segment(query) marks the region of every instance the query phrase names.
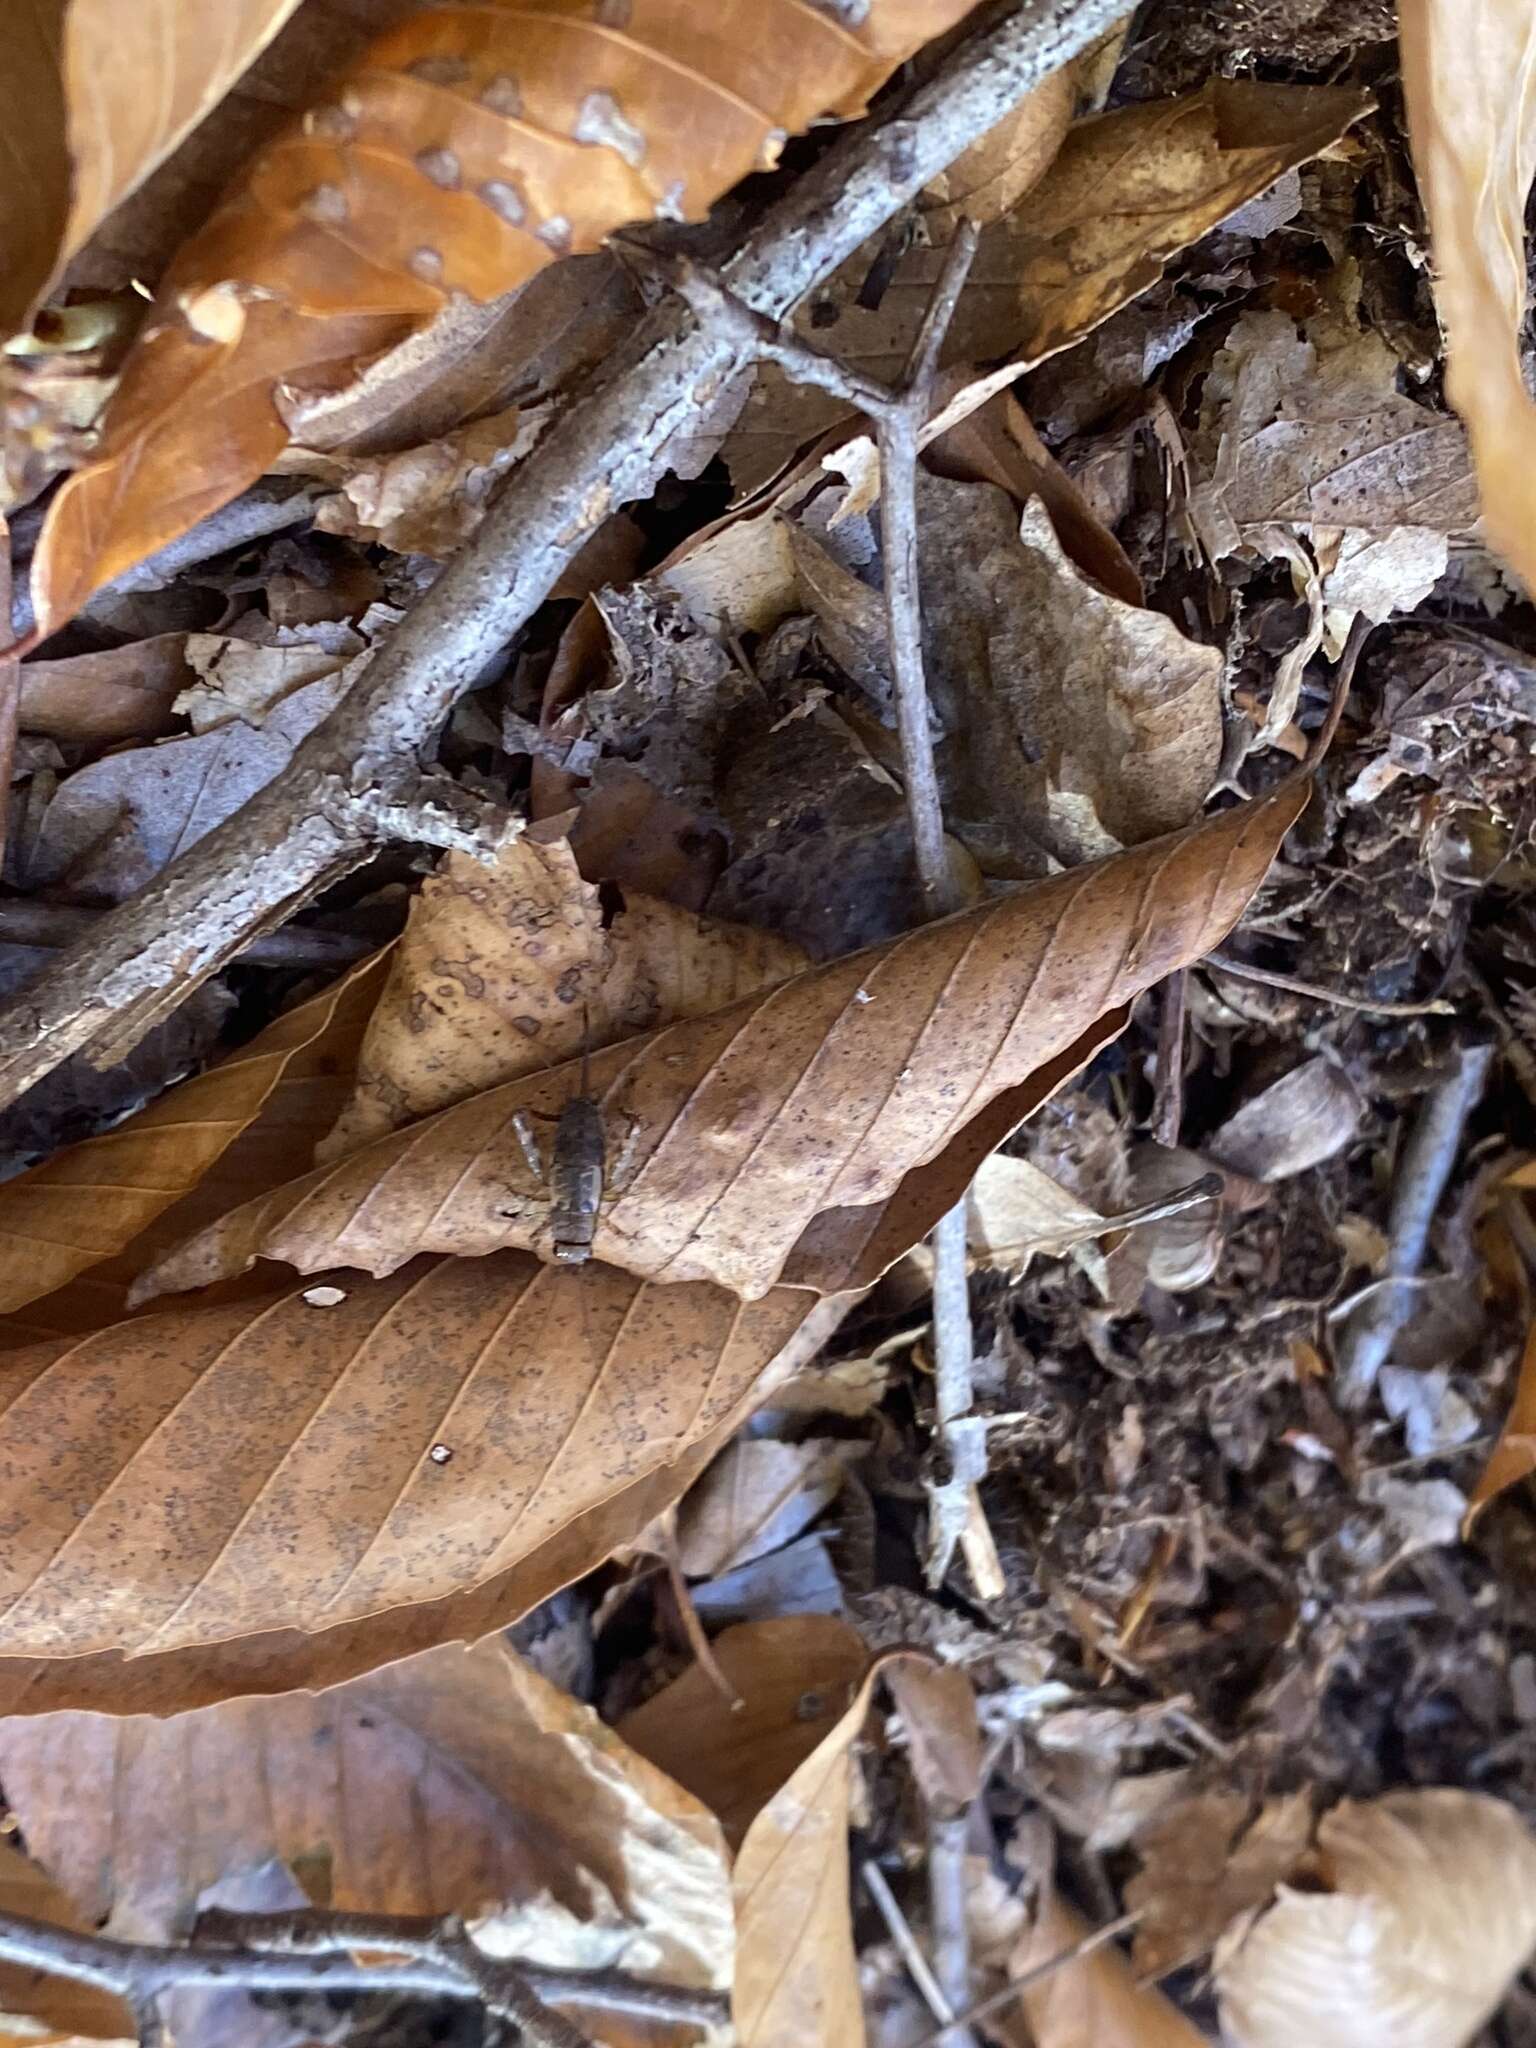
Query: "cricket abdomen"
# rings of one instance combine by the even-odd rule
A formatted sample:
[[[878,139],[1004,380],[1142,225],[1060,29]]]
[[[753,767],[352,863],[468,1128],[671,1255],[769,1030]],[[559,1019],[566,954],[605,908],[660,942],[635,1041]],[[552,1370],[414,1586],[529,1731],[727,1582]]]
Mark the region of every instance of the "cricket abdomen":
[[[556,1127],[549,1172],[551,1241],[555,1260],[577,1264],[589,1259],[603,1196],[606,1140],[603,1116],[599,1105],[587,1096],[573,1097],[562,1110]]]

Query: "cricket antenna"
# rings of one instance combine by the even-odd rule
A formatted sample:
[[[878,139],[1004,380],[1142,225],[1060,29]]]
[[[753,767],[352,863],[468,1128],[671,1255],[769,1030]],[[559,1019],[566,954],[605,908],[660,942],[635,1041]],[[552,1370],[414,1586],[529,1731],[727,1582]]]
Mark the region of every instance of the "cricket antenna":
[[[587,1001],[583,998],[582,1005],[583,1021],[582,1054],[580,1081],[580,1092],[583,1097],[589,1096],[590,1041],[590,1016]]]

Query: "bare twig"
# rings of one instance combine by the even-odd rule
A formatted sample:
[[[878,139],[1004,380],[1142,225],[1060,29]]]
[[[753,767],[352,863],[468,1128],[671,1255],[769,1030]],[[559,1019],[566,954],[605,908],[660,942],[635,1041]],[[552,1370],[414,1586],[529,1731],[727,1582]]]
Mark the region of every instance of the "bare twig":
[[[1417,1297],[1409,1282],[1417,1277],[1428,1245],[1430,1227],[1453,1169],[1468,1117],[1482,1094],[1494,1050],[1489,1043],[1474,1043],[1458,1048],[1446,1073],[1425,1098],[1400,1161],[1389,1214],[1386,1282],[1347,1324],[1336,1347],[1338,1399],[1347,1409],[1363,1406]]]
[[[118,1059],[196,984],[363,859],[378,837],[378,808],[410,788],[443,717],[531,616],[592,532],[616,506],[647,496],[667,467],[669,442],[694,422],[700,405],[751,359],[741,340],[697,321],[675,297],[655,308],[602,384],[554,426],[420,604],[375,654],[343,702],[298,749],[282,775],[26,988],[0,1018],[0,1105],[84,1046],[103,1064]],[[1034,86],[1089,44],[1123,12],[1124,0],[1028,0],[999,25],[966,41],[900,110],[852,130],[768,215],[725,270],[729,288],[754,309],[777,319],[895,215],[975,138],[993,126]]]
[[[880,1914],[915,1987],[935,2019],[947,2027],[955,2015],[879,1865],[870,1857],[861,1864],[861,1878]],[[937,2040],[939,2035],[931,2035],[929,2040]]]
[[[1168,1149],[1177,1148],[1182,1124],[1188,972],[1181,967],[1163,983],[1160,999],[1152,1137],[1156,1143]]]
[[[1234,978],[1296,994],[1306,998],[1370,1014],[1404,1017],[1455,1013],[1455,1003],[1438,998],[1414,1002],[1372,999],[1230,958],[1222,953],[1210,953],[1201,963],[1204,967]]]
[[[157,2000],[173,1989],[205,1984],[258,1992],[360,1992],[471,1999],[516,2025],[527,2048],[592,2048],[587,2036],[545,2002],[556,2001],[675,2023],[719,2025],[727,2015],[723,1996],[652,1985],[613,1971],[568,1971],[513,1963],[485,1953],[457,1920],[306,1911],[274,1914],[203,1914],[191,1945],[161,1947],[84,1934],[20,1916],[0,1915],[0,1958],[115,1993],[135,2009],[145,2044],[158,2038]],[[359,1962],[356,1953],[365,1949],[409,1958],[394,1967]]]
[[[969,2004],[971,1992],[971,1954],[968,1914],[969,1888],[966,1866],[969,1815],[965,1812],[952,1816],[930,1815],[928,1834],[928,1867],[929,1903],[935,1974],[950,2013],[957,2014]],[[974,2048],[975,2036],[964,2026],[955,2021],[937,2036],[944,2048]]]

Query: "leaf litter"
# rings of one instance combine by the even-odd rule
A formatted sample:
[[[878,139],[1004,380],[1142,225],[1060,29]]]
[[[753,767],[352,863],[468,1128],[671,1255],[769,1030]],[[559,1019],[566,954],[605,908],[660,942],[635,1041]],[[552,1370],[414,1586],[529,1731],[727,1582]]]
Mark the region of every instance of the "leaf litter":
[[[9,1829],[0,1914],[177,1945],[210,1910],[463,1915],[483,1955],[661,1986],[693,2017],[643,2021],[555,1989],[588,2038],[916,2044],[976,2000],[985,2037],[1047,2048],[1377,2039],[1436,2048],[1526,2040],[1536,1643],[1520,1597],[1529,1580],[1536,645],[1523,578],[1525,25],[1519,9],[1404,0],[1401,96],[1381,8],[1273,0],[1227,32],[1165,0],[1037,87],[803,303],[789,331],[844,367],[811,386],[771,359],[693,401],[662,489],[604,520],[543,609],[487,659],[365,865],[264,927],[134,1057],[99,1074],[78,1056],[4,1117],[0,1787]],[[588,50],[563,9],[541,8],[516,61],[461,9],[244,6],[216,51],[164,0],[160,94],[79,96],[99,9],[71,0],[65,44],[4,80],[46,174],[18,218],[4,459],[13,547],[48,641],[21,664],[0,965],[11,988],[270,789],[525,473],[664,286],[620,224],[714,264],[797,169],[939,28],[897,3],[770,10],[754,97],[697,9],[603,8]],[[983,231],[943,345],[942,420],[913,488],[927,706],[954,915],[931,922],[886,597],[898,490],[856,379],[896,380],[967,218]],[[944,1488],[953,1258],[929,1232],[964,1197],[975,1488],[960,1560],[925,1585],[925,1519]],[[178,2039],[261,2048],[317,2032],[306,1994],[169,1994]],[[5,1965],[7,2038],[132,2035],[137,2021],[102,1992]],[[587,1262],[560,1265],[549,1168],[574,1102],[594,1103]],[[324,2023],[339,2041],[421,2016],[411,1992],[340,1991]]]

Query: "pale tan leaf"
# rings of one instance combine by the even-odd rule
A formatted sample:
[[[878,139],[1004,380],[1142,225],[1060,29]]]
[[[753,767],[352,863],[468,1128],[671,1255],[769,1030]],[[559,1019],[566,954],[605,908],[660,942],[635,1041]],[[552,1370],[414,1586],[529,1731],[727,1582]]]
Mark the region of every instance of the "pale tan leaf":
[[[183,1235],[193,1221],[246,1198],[257,1186],[270,1186],[311,1157],[315,1121],[345,1085],[384,977],[384,956],[378,956],[279,1018],[244,1049],[177,1087],[112,1129],[68,1148],[0,1187],[0,1315],[7,1315],[63,1287],[77,1275],[134,1245],[140,1259]]]
[[[902,1656],[891,1661],[883,1673],[905,1729],[911,1767],[927,1810],[956,1816],[977,1800],[982,1787],[983,1743],[972,1681],[961,1668]]]
[[[1217,1948],[1215,1973],[1225,2035],[1235,2048],[1359,2048],[1462,2048],[1490,2016],[1536,1944],[1536,1840],[1514,1810],[1495,1798],[1455,1789],[1411,1789],[1337,1807],[1318,1825],[1315,1879],[1324,1889],[1293,1890],[1283,1886],[1269,1909],[1236,1920]]]
[[[1206,2038],[1158,1990],[1140,1984],[1120,1948],[1107,1943],[1076,1959],[1068,1961],[1019,1992],[1019,2004],[1026,2015],[1034,2048],[1209,2048]],[[1029,1932],[1021,1939],[1009,1961],[1010,1974],[1017,1979],[1066,1954],[1090,1933],[1089,1925],[1051,1889],[1044,1897]]]
[[[719,1823],[702,1805],[620,1741],[601,1722],[493,1638],[470,1649],[453,1646],[403,1660],[332,1691],[246,1700],[163,1720],[74,1713],[0,1722],[0,1759],[9,1798],[38,1860],[88,1917],[122,1939],[179,1939],[211,1886],[273,1862],[288,1866],[320,1902],[339,1910],[463,1915],[485,1947],[573,1967],[620,1967],[689,1989],[727,1988],[733,1947],[729,1862]]]
[[[748,1436],[731,1445],[680,1503],[677,1522],[677,1558],[682,1571],[691,1578],[716,1578],[790,1542],[838,1497],[847,1465],[862,1453],[862,1445],[814,1438],[794,1442]]]
[[[415,897],[361,1054],[355,1096],[315,1156],[332,1161],[383,1133],[492,1087],[572,1060],[662,1023],[706,1014],[794,974],[809,963],[799,949],[764,932],[712,920],[653,898],[632,895],[614,918],[606,919],[596,888],[582,879],[566,839],[546,840],[538,828],[505,847],[492,865],[451,853]]]
[[[861,1250],[889,1200],[917,1169],[946,1162],[961,1133],[978,1131],[990,1105],[1009,1104],[1060,1060],[1075,1070],[1085,1038],[1138,992],[1216,944],[1239,915],[1309,790],[1302,780],[1202,825],[803,974],[769,993],[597,1053],[583,1082],[579,1061],[488,1091],[229,1216],[156,1269],[155,1287],[196,1286],[270,1256],[309,1270],[340,1263],[388,1272],[422,1248],[476,1254],[514,1243],[548,1247],[548,1194],[522,1160],[512,1121],[519,1113],[551,1117],[583,1086],[601,1103],[612,1154],[628,1160],[622,1181],[609,1189],[596,1225],[594,1255],[672,1282],[708,1276],[754,1299],[773,1285],[807,1227],[852,1210],[866,1219]],[[932,1224],[918,1207],[909,1245]]]
[[[637,1484],[675,1464],[738,1409],[807,1321],[814,1297],[786,1288],[747,1308],[718,1288],[643,1285],[609,1267],[555,1268],[512,1254],[490,1259],[423,1261],[380,1283],[352,1274],[266,1287],[229,1305],[186,1307],[8,1353],[0,1379],[0,1468],[7,1496],[29,1504],[0,1558],[0,1627],[10,1657],[83,1657],[120,1647],[141,1654],[286,1629],[329,1630],[392,1607],[444,1601],[495,1580],[569,1532],[566,1578],[597,1564],[589,1531],[610,1536],[600,1511]]]
[[[1447,343],[1446,392],[1468,429],[1476,464],[1487,539],[1528,586],[1536,589],[1536,409],[1525,387],[1521,351],[1528,294],[1524,221],[1536,158],[1536,16],[1523,0],[1399,0],[1403,84],[1415,174],[1430,224],[1437,306]]]
[[[924,192],[920,204],[928,234],[937,241],[948,242],[962,218],[984,227],[1013,210],[1047,170],[1068,132],[1076,99],[1078,66],[1061,67],[1021,99],[1009,115],[973,143]]]
[[[138,2039],[138,2029],[130,2008],[115,1996],[91,1986],[20,1965],[0,1964],[0,2043],[25,2043],[27,2048],[46,2048],[82,2037],[126,2043]],[[88,1920],[55,1881],[11,1840],[0,1838],[0,1915],[15,1915],[80,1932],[92,1932]]]
[[[980,1167],[967,1196],[968,1247],[983,1261],[1011,1271],[1023,1271],[1035,1254],[1058,1256],[1072,1247],[1111,1231],[1113,1224],[1029,1160],[995,1153]]]

